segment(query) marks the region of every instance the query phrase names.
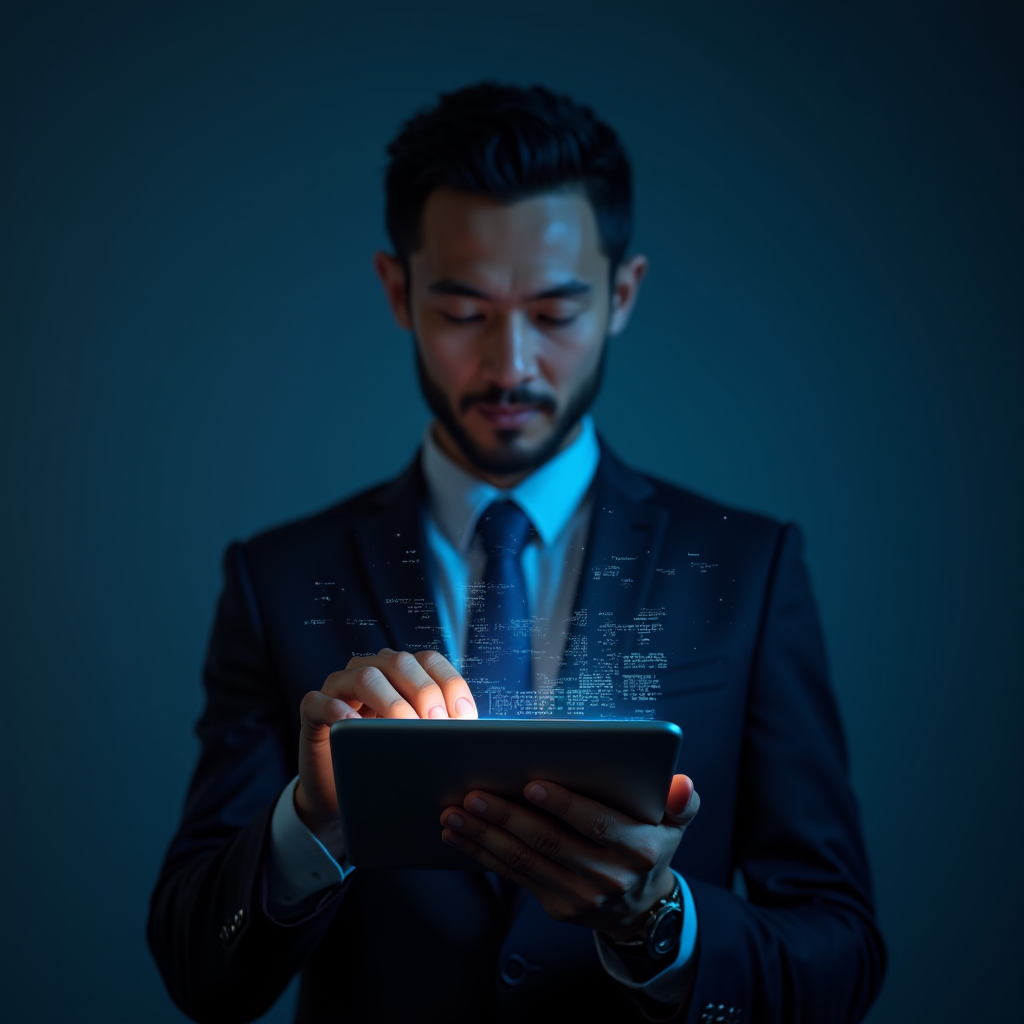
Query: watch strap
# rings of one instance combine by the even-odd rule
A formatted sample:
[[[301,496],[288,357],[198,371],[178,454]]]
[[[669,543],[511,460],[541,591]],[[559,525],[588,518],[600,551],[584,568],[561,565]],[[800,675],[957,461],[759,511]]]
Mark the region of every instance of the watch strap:
[[[669,897],[660,899],[649,912],[639,937],[628,940],[613,940],[613,945],[632,955],[647,956],[653,959],[668,955],[654,953],[650,948],[653,938],[653,934],[661,920],[668,912],[674,910],[683,914],[681,882],[674,874],[675,884]]]

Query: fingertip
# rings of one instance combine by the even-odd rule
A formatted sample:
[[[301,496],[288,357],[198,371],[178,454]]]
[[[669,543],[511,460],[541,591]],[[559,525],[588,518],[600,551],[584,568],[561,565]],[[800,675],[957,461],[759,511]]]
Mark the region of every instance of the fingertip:
[[[325,721],[330,722],[360,717],[357,712],[342,700],[335,698],[329,701],[325,708],[325,712],[324,717]]]
[[[462,719],[475,719],[479,717],[477,709],[474,703],[469,698],[461,697],[455,701],[455,707],[456,717]]]
[[[695,791],[692,780],[684,774],[675,774],[672,780],[666,809],[668,813],[674,817],[679,817],[684,815]]]

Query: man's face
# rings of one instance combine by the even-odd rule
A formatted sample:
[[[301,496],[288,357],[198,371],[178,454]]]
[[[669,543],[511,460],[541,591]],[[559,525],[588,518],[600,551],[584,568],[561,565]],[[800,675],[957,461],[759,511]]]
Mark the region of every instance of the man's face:
[[[422,213],[420,249],[410,256],[408,284],[398,260],[378,253],[377,266],[399,323],[414,333],[421,384],[426,398],[439,423],[440,442],[452,455],[492,478],[520,477],[544,462],[571,438],[573,430],[597,393],[607,337],[623,329],[647,261],[638,256],[619,269],[613,286],[607,257],[602,253],[593,209],[584,194],[572,190],[543,194],[511,204],[439,188],[430,195]]]

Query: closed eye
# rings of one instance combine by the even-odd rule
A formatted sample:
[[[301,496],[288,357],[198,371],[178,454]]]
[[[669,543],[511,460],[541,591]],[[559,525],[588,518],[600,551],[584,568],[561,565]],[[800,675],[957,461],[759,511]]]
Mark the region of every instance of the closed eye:
[[[442,316],[451,323],[458,324],[466,324],[485,320],[484,314],[480,313],[464,316],[456,316],[447,312],[441,311]]]

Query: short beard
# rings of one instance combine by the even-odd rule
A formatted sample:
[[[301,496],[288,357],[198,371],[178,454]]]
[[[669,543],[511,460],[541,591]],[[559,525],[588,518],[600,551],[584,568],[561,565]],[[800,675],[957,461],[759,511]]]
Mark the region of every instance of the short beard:
[[[530,452],[498,451],[491,453],[481,451],[463,429],[446,396],[426,372],[415,334],[413,338],[418,380],[423,396],[429,408],[451,437],[469,463],[482,471],[496,475],[512,475],[534,470],[548,461],[559,449],[568,435],[588,410],[599,393],[605,366],[608,345],[605,337],[598,366],[569,398],[560,414],[552,403],[547,407],[557,414],[552,431],[536,450]],[[496,404],[500,402],[534,404],[528,394],[494,388],[482,400]],[[510,447],[519,435],[519,430],[497,431],[500,441]]]

